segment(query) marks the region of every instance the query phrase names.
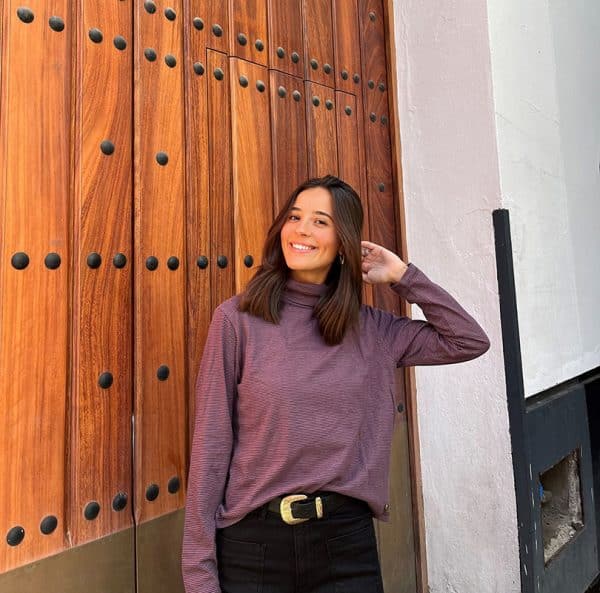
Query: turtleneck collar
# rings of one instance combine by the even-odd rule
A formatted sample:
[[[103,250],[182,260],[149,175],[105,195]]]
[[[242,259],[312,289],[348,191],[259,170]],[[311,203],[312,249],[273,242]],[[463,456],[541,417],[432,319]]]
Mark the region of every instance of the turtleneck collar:
[[[309,307],[314,307],[318,301],[320,297],[326,293],[328,286],[325,284],[316,284],[301,282],[288,277],[282,296],[283,302],[290,303],[297,305]]]

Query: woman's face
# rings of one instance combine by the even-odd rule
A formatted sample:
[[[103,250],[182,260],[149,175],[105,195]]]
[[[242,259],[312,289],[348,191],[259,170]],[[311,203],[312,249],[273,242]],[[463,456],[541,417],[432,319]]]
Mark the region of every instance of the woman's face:
[[[339,251],[340,244],[333,222],[332,199],[329,191],[322,187],[314,187],[301,192],[289,212],[280,233],[282,248],[286,263],[291,271],[291,277],[295,280],[302,282],[319,284],[324,283],[330,268]]]

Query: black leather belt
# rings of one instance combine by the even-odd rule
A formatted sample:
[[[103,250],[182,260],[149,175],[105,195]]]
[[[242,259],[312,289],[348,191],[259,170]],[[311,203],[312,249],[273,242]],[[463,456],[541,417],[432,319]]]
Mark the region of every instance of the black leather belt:
[[[317,493],[308,495],[304,494],[292,494],[285,496],[280,496],[273,499],[268,503],[268,509],[280,515],[285,522],[291,525],[307,521],[311,519],[320,519],[331,514],[349,499],[347,496],[333,492]]]

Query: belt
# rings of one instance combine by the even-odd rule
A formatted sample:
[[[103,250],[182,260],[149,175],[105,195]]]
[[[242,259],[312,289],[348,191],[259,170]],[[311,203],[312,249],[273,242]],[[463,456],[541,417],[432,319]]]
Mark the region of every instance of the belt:
[[[302,494],[292,494],[285,496],[279,496],[268,502],[268,509],[280,515],[283,521],[291,525],[307,521],[311,519],[320,519],[331,514],[346,501],[350,497],[334,492],[320,494],[316,493],[310,495]]]

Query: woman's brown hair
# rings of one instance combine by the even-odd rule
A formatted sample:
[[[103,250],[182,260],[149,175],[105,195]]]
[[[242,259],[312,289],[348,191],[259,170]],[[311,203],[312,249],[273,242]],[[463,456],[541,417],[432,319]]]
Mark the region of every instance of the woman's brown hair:
[[[269,229],[263,250],[262,263],[240,297],[239,309],[273,323],[278,323],[280,318],[281,299],[290,271],[285,261],[281,243],[280,232],[298,196],[302,191],[316,187],[322,187],[328,190],[332,198],[332,214],[336,232],[340,242],[340,249],[344,256],[343,265],[338,257],[334,260],[325,282],[328,288],[315,307],[313,316],[318,320],[320,332],[326,344],[335,345],[341,342],[347,330],[357,322],[362,301],[361,236],[363,221],[363,211],[359,196],[352,187],[337,177],[329,175],[324,177],[311,179],[303,183],[294,190]]]

